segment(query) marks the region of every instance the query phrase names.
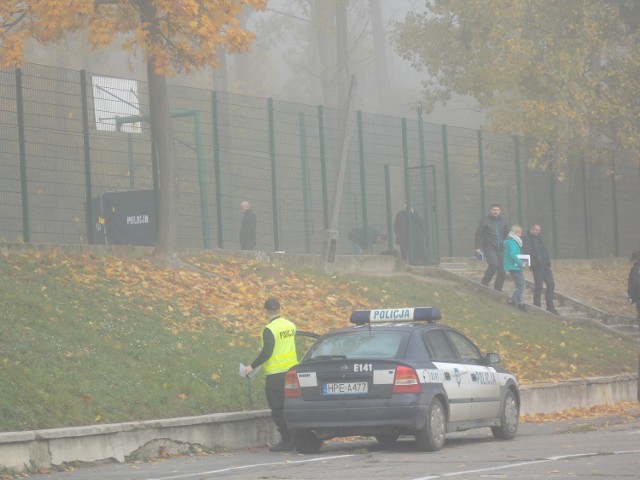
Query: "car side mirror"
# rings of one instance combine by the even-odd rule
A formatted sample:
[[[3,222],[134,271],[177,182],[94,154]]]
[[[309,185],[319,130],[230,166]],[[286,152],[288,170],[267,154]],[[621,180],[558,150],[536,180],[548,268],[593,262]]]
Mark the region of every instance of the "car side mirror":
[[[485,357],[485,359],[488,365],[500,363],[500,357],[498,353],[487,353]]]

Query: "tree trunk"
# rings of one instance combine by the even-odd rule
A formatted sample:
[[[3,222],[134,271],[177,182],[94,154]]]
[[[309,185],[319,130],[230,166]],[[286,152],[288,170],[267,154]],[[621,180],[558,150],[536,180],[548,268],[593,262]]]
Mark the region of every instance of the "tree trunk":
[[[213,89],[217,91],[228,92],[228,78],[227,61],[225,49],[218,45],[217,50],[218,66],[213,69]]]
[[[379,101],[381,106],[385,107],[389,105],[391,100],[391,85],[387,62],[386,45],[387,42],[386,35],[383,25],[380,4],[380,0],[370,0],[371,13],[375,63],[376,78]]]
[[[241,54],[237,54],[233,56],[236,73],[235,77],[240,83],[241,90],[250,91],[254,89],[257,85],[252,84],[257,81],[256,75],[252,75],[252,56],[248,53]],[[253,11],[250,7],[246,6],[238,18],[239,22],[239,27],[244,29]]]
[[[155,71],[155,57],[150,57],[147,62],[147,70],[149,90],[149,102],[151,137],[156,146],[158,161],[159,187],[159,198],[158,229],[155,250],[156,257],[168,257],[172,254],[175,247],[177,215],[179,192],[173,125],[168,103],[167,92],[166,76]],[[150,41],[156,45],[161,42],[156,17],[156,11],[152,2],[140,2],[141,20],[149,25]]]
[[[346,108],[349,77],[349,44],[348,31],[347,10],[348,0],[337,0],[336,5],[336,72],[338,99],[338,106],[341,108]]]
[[[337,107],[336,72],[336,67],[335,60],[332,54],[333,38],[329,38],[328,32],[333,31],[333,23],[335,16],[335,11],[326,0],[318,0],[313,3],[312,18],[312,23],[314,30],[316,47],[318,54],[320,84],[322,92],[323,104],[327,106]],[[311,61],[310,66],[311,71],[315,70]]]

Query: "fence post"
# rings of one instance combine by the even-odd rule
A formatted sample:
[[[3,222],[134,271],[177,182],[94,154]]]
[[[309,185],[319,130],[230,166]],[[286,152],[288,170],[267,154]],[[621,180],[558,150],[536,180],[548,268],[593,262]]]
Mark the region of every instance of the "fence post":
[[[274,119],[274,114],[273,97],[268,97],[268,127],[269,147],[269,151],[271,163],[271,175],[272,197],[273,219],[274,251],[280,251],[279,230],[277,197],[277,190],[276,179],[277,175],[276,168],[275,142]]]
[[[448,248],[448,256],[453,256],[453,245],[452,222],[452,212],[450,180],[450,171],[448,149],[448,137],[446,124],[442,124],[442,141],[445,182],[446,208],[447,210],[447,226]]]
[[[83,135],[83,149],[85,169],[86,214],[87,239],[89,244],[94,244],[94,238],[95,222],[93,218],[93,204],[92,183],[89,132],[89,121],[87,91],[87,77],[86,70],[82,69],[80,73],[81,101],[82,109]]]
[[[366,197],[366,185],[365,162],[364,147],[363,130],[362,111],[358,111],[357,114],[358,134],[359,156],[359,163],[361,202],[363,225],[363,229],[364,247],[367,243],[365,239],[369,238],[368,231],[369,231],[367,206]]]
[[[21,196],[22,204],[23,242],[30,243],[29,208],[28,200],[29,198],[28,191],[26,153],[25,122],[24,117],[24,104],[22,84],[22,70],[19,68],[15,68],[16,92],[17,122],[18,132],[18,143],[20,163]]]
[[[132,191],[135,187],[135,168],[133,160],[133,140],[131,132],[127,132],[127,149],[129,165],[129,187]]]
[[[394,242],[393,240],[394,236],[392,211],[391,198],[390,171],[388,164],[384,164],[385,189],[387,226],[387,244],[389,252],[392,252],[394,248]]]
[[[421,173],[422,195],[424,218],[424,233],[423,231],[426,246],[425,253],[425,260],[428,264],[429,257],[430,259],[429,251],[431,247],[430,236],[430,227],[431,217],[429,209],[428,194],[428,184],[426,170],[426,151],[424,137],[424,125],[422,113],[422,105],[419,101],[417,110],[418,118],[418,131]]]
[[[477,130],[477,141],[478,155],[479,169],[480,191],[480,219],[486,214],[486,204],[484,176],[484,166],[483,143],[483,137],[482,130]]]
[[[588,202],[586,162],[583,156],[581,160],[582,188],[583,192],[583,203],[584,225],[584,232],[586,252],[586,258],[589,259],[591,258],[590,253],[590,238],[589,231],[588,208]]]
[[[321,174],[323,209],[324,226],[325,230],[329,228],[329,210],[327,181],[326,164],[326,153],[324,129],[324,119],[323,108],[320,104],[317,108],[318,114],[319,144]]]
[[[310,210],[309,187],[308,156],[307,139],[305,121],[303,112],[299,112],[299,124],[300,146],[301,173],[303,200],[304,236],[305,234],[305,252],[310,254],[311,250],[309,220]]]
[[[553,242],[554,258],[558,259],[558,243],[557,236],[558,238],[557,223],[557,217],[556,196],[555,179],[555,175],[552,168],[550,171],[550,190],[551,202],[552,224]]]
[[[411,211],[412,211],[411,192],[410,193],[409,171],[408,147],[407,130],[407,123],[406,118],[402,118],[401,121],[402,147],[404,176],[405,196],[405,202],[407,214],[408,231],[407,234],[409,240],[407,256],[407,262],[410,263],[413,258],[413,236],[412,232],[413,226]]]
[[[517,209],[518,209],[517,216],[519,224],[523,226],[524,217],[523,216],[522,191],[522,187],[520,153],[520,140],[518,135],[514,135],[514,147],[515,153],[514,157],[515,163],[516,187],[516,191]]]
[[[612,158],[611,178],[612,188],[612,202],[613,216],[614,248],[614,253],[617,258],[620,254],[619,247],[619,226],[618,219],[617,196],[616,173],[615,162],[615,158]]]
[[[224,248],[224,232],[222,216],[222,203],[221,180],[220,151],[219,126],[218,105],[218,100],[217,91],[212,91],[212,116],[213,138],[214,148],[213,152],[215,183],[215,188],[217,224],[217,243],[219,248]]]
[[[196,150],[198,169],[199,195],[200,199],[200,210],[202,230],[203,240],[203,247],[206,249],[211,249],[211,231],[210,227],[208,205],[207,196],[204,154],[202,146],[202,133],[200,111],[196,110],[193,113],[195,124],[195,132]]]

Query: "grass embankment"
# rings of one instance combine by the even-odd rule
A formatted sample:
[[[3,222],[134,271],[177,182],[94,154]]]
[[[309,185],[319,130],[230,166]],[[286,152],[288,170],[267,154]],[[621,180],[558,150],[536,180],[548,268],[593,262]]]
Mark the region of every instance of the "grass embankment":
[[[515,373],[522,384],[637,371],[635,343],[587,323],[574,324],[555,318],[526,314],[468,291],[456,283],[439,280],[423,282],[409,276],[371,277],[344,275],[333,276],[211,255],[185,258],[198,269],[174,269],[156,266],[150,259],[63,255],[56,250],[42,251],[0,250],[0,366],[0,431],[12,431],[194,415],[266,407],[262,393],[263,375],[254,378],[251,385],[238,375],[238,362],[251,362],[259,349],[263,302],[270,294],[280,298],[284,314],[296,322],[299,330],[321,333],[346,324],[353,309],[400,306],[440,305],[444,321],[462,330],[484,350],[500,352],[504,366]]]

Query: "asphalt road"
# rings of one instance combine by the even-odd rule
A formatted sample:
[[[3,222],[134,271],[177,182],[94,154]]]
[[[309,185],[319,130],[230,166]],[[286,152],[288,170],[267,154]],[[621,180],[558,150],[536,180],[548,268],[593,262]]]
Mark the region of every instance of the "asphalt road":
[[[358,439],[335,441],[325,444],[319,454],[273,453],[264,448],[206,455],[174,458],[126,464],[109,464],[81,467],[65,472],[33,474],[29,477],[35,480],[201,480],[225,478],[242,480],[255,479],[297,479],[310,480],[349,479],[422,480],[446,478],[461,479],[513,478],[540,479],[594,478],[605,479],[640,479],[640,409],[635,409],[627,417],[606,417],[545,424],[521,424],[517,438],[511,441],[495,441],[488,428],[448,435],[444,448],[436,453],[416,452],[412,438],[404,437],[392,448],[383,448],[372,439]]]

